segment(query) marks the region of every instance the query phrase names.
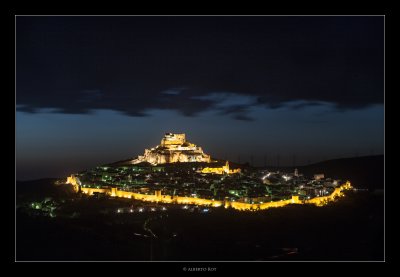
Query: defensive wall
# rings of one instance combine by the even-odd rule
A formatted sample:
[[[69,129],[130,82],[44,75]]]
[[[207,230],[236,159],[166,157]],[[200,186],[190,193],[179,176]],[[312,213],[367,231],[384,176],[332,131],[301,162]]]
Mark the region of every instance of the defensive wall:
[[[345,196],[344,195],[343,191],[353,189],[349,181],[336,188],[329,196],[316,197],[311,199],[301,200],[300,201],[299,196],[293,195],[291,199],[255,204],[241,202],[222,200],[217,200],[180,196],[162,195],[160,189],[153,194],[142,194],[134,192],[119,190],[115,187],[109,188],[98,188],[82,187],[78,178],[73,175],[67,178],[67,183],[68,183],[74,186],[75,191],[80,191],[88,195],[93,195],[93,193],[103,193],[108,194],[113,197],[119,197],[145,201],[176,204],[185,204],[206,206],[231,208],[239,210],[262,210],[270,208],[282,207],[291,204],[312,204],[318,206],[323,206],[339,197]]]

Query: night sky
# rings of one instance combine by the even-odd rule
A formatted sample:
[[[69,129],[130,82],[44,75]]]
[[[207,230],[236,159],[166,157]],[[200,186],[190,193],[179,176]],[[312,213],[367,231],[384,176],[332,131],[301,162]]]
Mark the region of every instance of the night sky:
[[[326,159],[383,153],[384,135],[384,17],[315,17],[203,17],[37,17],[16,16],[16,130],[17,180],[47,177],[64,177],[71,173],[98,165],[141,155],[145,149],[158,145],[165,132],[185,132],[189,141],[204,147],[204,151],[214,157],[244,162],[253,160],[255,165],[276,165],[279,156],[280,165],[299,165]]]

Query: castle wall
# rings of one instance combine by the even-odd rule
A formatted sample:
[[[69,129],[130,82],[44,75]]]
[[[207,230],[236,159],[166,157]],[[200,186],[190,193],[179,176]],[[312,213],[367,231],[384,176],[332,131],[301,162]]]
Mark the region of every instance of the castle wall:
[[[109,193],[110,191],[109,189],[97,188],[85,188],[81,187],[81,191],[86,194],[91,195],[96,192],[101,193]]]
[[[85,188],[81,187],[81,191],[86,194],[91,195],[95,192],[103,193],[107,193],[115,197],[121,197],[144,201],[179,204],[187,204],[205,206],[219,207],[224,205],[225,208],[231,208],[244,211],[253,210],[262,210],[271,208],[282,207],[291,204],[313,204],[317,206],[323,206],[339,197],[344,196],[343,191],[352,188],[350,182],[346,182],[345,184],[335,189],[331,195],[322,197],[317,197],[312,199],[300,201],[298,196],[292,196],[292,199],[264,203],[260,204],[254,204],[239,202],[227,201],[223,201],[190,197],[173,196],[167,195],[162,195],[161,191],[157,191],[152,195],[141,194],[137,193],[119,190],[116,188],[107,189],[89,188]]]
[[[67,178],[67,182],[65,183],[70,184],[73,186],[74,191],[78,192],[79,190],[80,184],[81,186],[79,179],[77,178],[73,175],[72,175]]]
[[[186,141],[185,136],[185,134],[166,134],[161,141],[161,145],[163,146],[170,145],[182,144]]]
[[[144,162],[148,162],[152,164],[177,163],[175,162],[210,162],[211,159],[210,155],[204,154],[202,148],[192,143],[186,142],[185,134],[175,134],[167,133],[161,141],[161,146],[168,148],[160,150],[159,148],[145,149],[143,156],[137,156],[139,157],[131,162],[134,164]],[[187,143],[188,145],[182,146],[183,143]]]
[[[351,189],[352,188],[350,182],[347,181],[346,183],[339,187],[335,188],[335,189],[331,194],[327,196],[317,197],[311,199],[305,200],[305,203],[309,204],[313,204],[318,206],[322,206],[333,200],[338,197],[342,197],[344,194],[343,195],[343,190]]]
[[[254,204],[239,202],[230,202],[228,206],[238,210],[262,210],[272,208],[281,207],[285,206],[289,204],[302,204],[298,196],[292,196],[292,198],[287,200],[280,201],[268,202],[260,204]]]

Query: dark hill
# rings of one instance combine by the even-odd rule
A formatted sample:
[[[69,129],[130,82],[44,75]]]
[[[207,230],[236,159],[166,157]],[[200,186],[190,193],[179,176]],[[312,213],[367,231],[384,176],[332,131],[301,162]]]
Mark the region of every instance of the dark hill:
[[[324,173],[325,177],[340,178],[338,179],[349,180],[356,188],[367,188],[371,190],[380,189],[384,188],[384,155],[378,155],[376,156],[370,156],[350,158],[345,158],[325,161],[305,166],[298,167],[300,173],[302,173],[307,176],[311,176],[318,173]]]
[[[56,184],[57,179],[49,179],[41,179],[29,181],[16,181],[16,190],[17,202],[24,201],[37,201],[42,200],[46,197],[51,197],[56,199],[61,198],[65,198],[66,196],[70,196],[75,194],[73,190],[71,185],[65,184],[59,183],[61,184]]]

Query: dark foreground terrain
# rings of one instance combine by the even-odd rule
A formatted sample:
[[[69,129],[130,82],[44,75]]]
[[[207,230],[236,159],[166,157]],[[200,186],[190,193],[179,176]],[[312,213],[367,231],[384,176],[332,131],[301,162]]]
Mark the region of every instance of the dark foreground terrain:
[[[140,202],[124,199],[103,199],[75,197],[57,207],[54,218],[44,214],[32,213],[29,208],[19,207],[17,211],[17,260],[207,260],[244,260],[248,261],[279,260],[383,260],[383,195],[360,192],[351,192],[338,202],[320,208],[311,206],[296,206],[273,209],[257,212],[242,212],[220,208],[215,208],[205,212],[194,207],[185,210],[180,206],[166,206],[167,211],[161,211],[156,204],[151,204],[158,209],[152,212],[149,207]],[[133,208],[134,212],[117,212],[119,207],[128,209]],[[145,207],[144,212],[137,212],[138,207]]]
[[[355,187],[369,189],[347,192],[345,197],[324,207],[296,205],[256,212],[243,212],[222,208],[186,207],[175,205],[160,205],[125,199],[119,199],[104,197],[90,197],[74,193],[69,185],[55,185],[55,179],[47,179],[25,182],[17,182],[17,205],[16,256],[17,260],[78,260],[145,261],[152,260],[175,261],[267,261],[290,260],[367,261],[384,260],[384,225],[383,156],[376,156],[342,160],[336,160],[301,168],[306,175],[320,170],[330,177],[349,178]]]

